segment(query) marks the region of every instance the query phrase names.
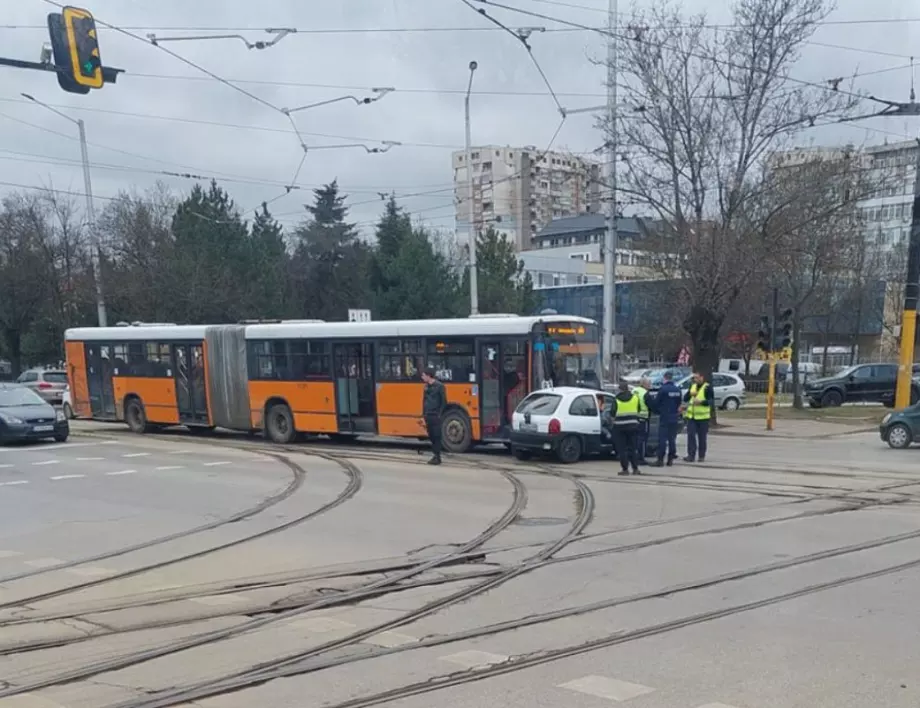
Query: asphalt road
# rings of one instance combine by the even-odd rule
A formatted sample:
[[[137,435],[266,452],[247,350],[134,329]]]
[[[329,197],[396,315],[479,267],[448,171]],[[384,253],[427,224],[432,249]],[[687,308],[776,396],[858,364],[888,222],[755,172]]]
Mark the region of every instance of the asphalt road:
[[[498,454],[459,456],[434,469],[413,451],[372,445],[275,448],[238,438],[137,437],[115,433],[110,439],[74,437],[65,445],[0,450],[0,501],[0,708],[153,708],[170,704],[213,708],[392,705],[407,708],[442,706],[689,708],[915,708],[920,702],[916,608],[920,579],[920,451],[892,451],[870,434],[805,441],[714,436],[708,461],[620,479],[612,463],[590,460],[571,467],[517,462]],[[194,532],[102,560],[43,570],[184,531]],[[269,506],[233,523],[220,523],[261,503]]]

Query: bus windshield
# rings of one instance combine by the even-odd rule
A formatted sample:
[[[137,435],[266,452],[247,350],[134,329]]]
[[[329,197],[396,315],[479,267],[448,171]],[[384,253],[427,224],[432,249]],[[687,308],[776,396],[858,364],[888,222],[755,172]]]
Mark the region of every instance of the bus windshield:
[[[600,389],[598,334],[598,328],[594,324],[555,322],[537,324],[534,331],[533,384],[534,389],[556,386],[582,386]]]

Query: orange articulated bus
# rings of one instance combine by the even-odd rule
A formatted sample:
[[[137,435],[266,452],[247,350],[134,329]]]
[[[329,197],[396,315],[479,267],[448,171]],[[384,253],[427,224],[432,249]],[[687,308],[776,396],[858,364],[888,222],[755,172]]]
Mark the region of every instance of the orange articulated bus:
[[[449,405],[443,419],[444,448],[455,453],[468,450],[474,443],[506,441],[514,408],[529,391],[552,385],[599,385],[598,326],[593,320],[559,314],[528,317],[492,315],[462,319],[334,323],[318,321],[289,321],[212,325],[137,324],[112,327],[70,329],[65,334],[67,363],[73,410],[78,417],[109,421],[125,421],[135,433],[182,425],[192,432],[217,428],[262,432],[274,442],[289,443],[299,433],[347,437],[362,435],[421,438],[427,435],[421,419],[422,394],[421,369],[433,365],[446,388]]]

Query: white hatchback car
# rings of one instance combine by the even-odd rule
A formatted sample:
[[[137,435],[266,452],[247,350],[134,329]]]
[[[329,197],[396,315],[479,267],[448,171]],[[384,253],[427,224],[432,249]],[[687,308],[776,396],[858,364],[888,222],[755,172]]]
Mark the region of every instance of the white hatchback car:
[[[523,399],[513,414],[510,437],[511,451],[517,459],[525,460],[534,454],[553,454],[562,462],[568,464],[576,462],[586,455],[599,454],[611,454],[613,450],[612,439],[601,430],[601,410],[597,403],[599,397],[603,399],[605,407],[611,405],[615,397],[613,393],[577,387],[557,387],[533,392]],[[658,437],[658,417],[652,415],[646,447],[646,455],[652,455],[657,451]]]

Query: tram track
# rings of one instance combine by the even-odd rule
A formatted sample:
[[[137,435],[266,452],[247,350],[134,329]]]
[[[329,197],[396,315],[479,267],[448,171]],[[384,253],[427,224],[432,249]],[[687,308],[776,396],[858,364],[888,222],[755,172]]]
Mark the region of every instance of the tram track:
[[[27,685],[9,686],[0,690],[0,699],[91,678],[98,675],[135,665],[197,647],[213,644],[232,637],[296,617],[307,612],[362,598],[368,593],[382,590],[453,561],[455,557],[468,553],[483,545],[513,523],[526,506],[528,497],[526,488],[518,478],[507,472],[501,472],[512,486],[512,501],[504,513],[477,536],[450,553],[438,556],[415,566],[334,597],[320,598],[303,606],[265,616],[254,618],[235,626],[208,631],[145,649],[89,664]],[[350,461],[341,460],[342,463],[357,469]]]
[[[920,530],[905,533],[839,547],[658,589],[532,615],[449,634],[425,637],[413,643],[395,647],[366,649],[357,655],[323,656],[337,649],[348,647],[383,630],[398,627],[425,617],[453,596],[434,601],[391,622],[373,627],[295,654],[270,661],[245,671],[178,689],[171,689],[143,698],[118,704],[110,708],[167,708],[262,685],[276,679],[302,675],[381,657],[485,637],[626,605],[708,588],[835,558],[920,539]],[[671,622],[613,635],[597,641],[535,655],[544,663],[572,655],[566,652],[582,653],[725,616],[734,612],[712,611]],[[417,694],[392,691],[361,699],[375,702],[338,704],[335,708],[359,708]],[[736,606],[735,612],[746,611],[807,594],[801,590],[762,601]],[[812,586],[815,592],[862,579],[877,577],[879,573],[875,571],[839,581]],[[406,687],[414,691],[430,685],[438,686],[449,675]],[[890,567],[887,573],[920,566],[919,559],[911,563]],[[491,676],[490,669],[461,673],[487,678]],[[567,559],[550,557],[535,566],[540,567]],[[634,550],[647,544],[636,544],[617,548],[619,552]],[[527,572],[527,561],[511,572]],[[501,576],[482,584],[503,582]],[[476,586],[455,596],[476,590]],[[753,522],[745,526],[749,528],[758,525]],[[519,668],[529,668],[529,662]]]

